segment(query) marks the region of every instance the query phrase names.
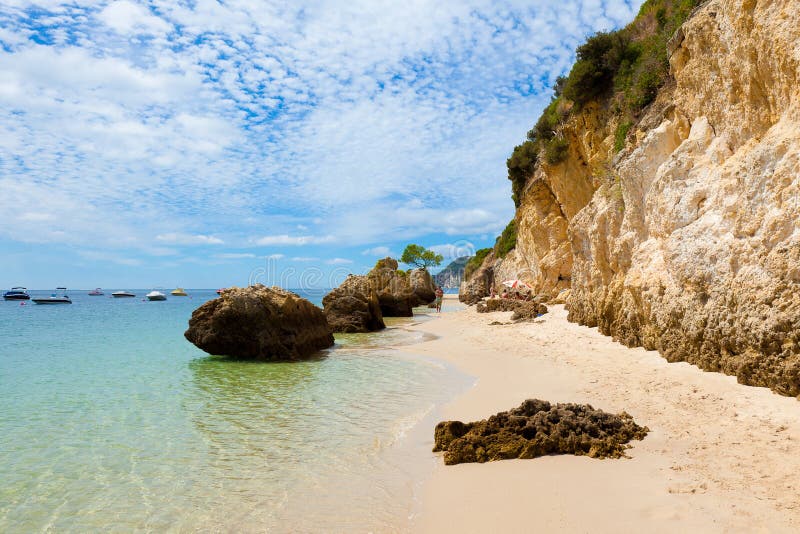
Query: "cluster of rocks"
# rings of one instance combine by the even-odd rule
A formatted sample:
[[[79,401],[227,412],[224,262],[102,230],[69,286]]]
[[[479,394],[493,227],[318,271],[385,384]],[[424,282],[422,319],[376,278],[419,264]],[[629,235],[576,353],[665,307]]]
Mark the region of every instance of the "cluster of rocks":
[[[417,269],[407,272],[398,269],[398,261],[388,257],[378,261],[375,267],[366,275],[370,283],[377,293],[378,298],[383,315],[389,317],[413,317],[413,307],[427,304],[435,299],[435,287],[432,276],[424,269]]]
[[[333,333],[371,332],[385,328],[384,316],[412,316],[414,307],[429,303],[435,299],[435,286],[431,275],[425,270],[400,271],[396,260],[385,258],[366,276],[350,275],[342,284],[323,298],[324,311],[294,293],[275,287],[269,288],[259,284],[245,288],[234,288],[223,291],[219,298],[205,303],[192,314],[185,337],[201,349],[213,355],[269,360],[293,360],[307,357],[334,344]]]
[[[193,312],[185,337],[199,348],[214,355],[267,360],[295,360],[305,358],[322,349],[332,346],[334,342],[332,330],[321,309],[292,292],[275,287],[267,287],[259,284],[245,288],[233,288],[225,290],[218,298],[207,302]]]
[[[378,295],[367,276],[350,275],[341,285],[323,298],[324,313],[334,332],[350,333],[376,331],[385,328]]]
[[[539,298],[530,301],[498,298],[493,298],[481,301],[477,305],[475,310],[479,313],[485,313],[499,311],[510,311],[514,312],[511,318],[514,321],[522,321],[531,320],[548,312],[547,306],[541,303]]]
[[[552,404],[546,401],[532,399],[524,401],[520,407],[493,415],[489,419],[476,422],[445,421],[438,424],[434,433],[435,443],[434,452],[444,452],[444,462],[448,465],[471,462],[483,463],[489,461],[519,458],[525,459],[554,454],[586,455],[593,458],[617,458],[625,456],[626,444],[633,439],[642,440],[650,430],[638,425],[628,413],[614,415],[589,406],[569,403],[561,404]]]

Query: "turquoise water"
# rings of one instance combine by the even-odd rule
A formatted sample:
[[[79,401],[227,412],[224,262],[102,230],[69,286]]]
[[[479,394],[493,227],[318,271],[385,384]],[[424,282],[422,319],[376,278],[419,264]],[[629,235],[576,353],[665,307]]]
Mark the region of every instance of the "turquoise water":
[[[182,337],[192,310],[215,295],[212,291],[190,291],[191,297],[171,297],[164,302],[102,297],[89,297],[83,292],[70,292],[74,305],[52,306],[0,302],[0,502],[0,532],[116,530],[305,531],[399,530],[413,511],[413,491],[430,465],[418,462],[421,447],[429,447],[434,407],[466,386],[465,378],[435,362],[408,353],[422,336],[402,329],[409,320],[398,320],[384,333],[338,336],[336,347],[307,362],[271,364],[232,361],[208,356]],[[384,348],[390,344],[412,344],[403,352]]]

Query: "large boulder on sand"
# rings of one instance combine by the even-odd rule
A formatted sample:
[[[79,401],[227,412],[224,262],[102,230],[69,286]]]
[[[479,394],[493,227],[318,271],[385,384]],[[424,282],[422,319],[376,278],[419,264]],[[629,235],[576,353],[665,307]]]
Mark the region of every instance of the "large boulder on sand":
[[[412,291],[416,298],[415,306],[426,305],[434,301],[436,297],[435,293],[436,287],[432,275],[425,269],[420,268],[412,270],[409,274],[409,281]]]
[[[398,261],[388,257],[377,262],[375,267],[369,272],[367,276],[377,294],[383,317],[409,317],[413,316],[412,308],[417,304],[417,298],[411,287],[408,273],[398,270]]]
[[[350,275],[339,287],[333,290],[323,298],[324,311],[328,321],[334,332],[352,333],[359,332],[371,332],[385,328],[378,296],[369,279],[365,276]]]
[[[205,303],[193,312],[185,338],[209,354],[267,360],[294,360],[306,358],[319,350],[332,346],[334,342],[332,331],[322,310],[294,293],[275,287],[267,287],[259,284],[245,288],[233,288],[223,291],[220,297]]]

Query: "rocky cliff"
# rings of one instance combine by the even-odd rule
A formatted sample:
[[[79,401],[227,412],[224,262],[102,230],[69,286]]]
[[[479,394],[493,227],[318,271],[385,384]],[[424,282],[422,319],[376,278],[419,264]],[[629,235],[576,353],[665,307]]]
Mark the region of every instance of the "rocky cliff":
[[[434,283],[438,286],[445,288],[458,288],[463,280],[466,263],[469,259],[469,256],[464,256],[455,259],[437,274],[433,275]]]
[[[565,156],[553,165],[540,158],[519,190],[517,246],[507,263],[533,284],[537,293],[554,295],[569,287],[570,320],[590,325],[628,345],[658,350],[670,361],[687,361],[706,369],[736,375],[741,383],[770,387],[783,395],[800,395],[800,8],[790,0],[711,0],[700,5],[668,42],[669,79],[661,85],[653,101],[637,114],[631,128],[622,128],[611,98],[598,98],[570,114],[558,131],[568,143]]]

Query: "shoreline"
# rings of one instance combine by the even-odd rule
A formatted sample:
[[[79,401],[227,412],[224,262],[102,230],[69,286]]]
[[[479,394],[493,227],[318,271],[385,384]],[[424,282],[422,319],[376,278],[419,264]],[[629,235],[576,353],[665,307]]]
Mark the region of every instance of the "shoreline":
[[[800,437],[800,402],[764,389],[737,384],[735,377],[703,371],[687,363],[669,363],[654,351],[625,347],[594,329],[567,322],[564,306],[550,306],[550,312],[532,323],[489,325],[493,321],[508,322],[511,312],[477,314],[473,308],[447,312],[409,328],[437,336],[409,347],[390,347],[439,360],[476,379],[472,387],[434,410],[444,419],[477,420],[516,406],[527,398],[584,403],[615,413],[625,411],[652,430],[644,440],[633,442],[627,459],[601,460],[570,456],[549,456],[535,459],[446,466],[432,450],[433,428],[417,427],[429,455],[438,458],[433,473],[422,482],[410,529],[416,532],[451,531],[481,532],[499,528],[506,532],[552,531],[613,532],[646,529],[661,533],[684,529],[733,532],[792,532],[800,528],[800,504],[796,499],[800,460],[794,452]],[[457,296],[445,295],[445,303],[453,303]]]

